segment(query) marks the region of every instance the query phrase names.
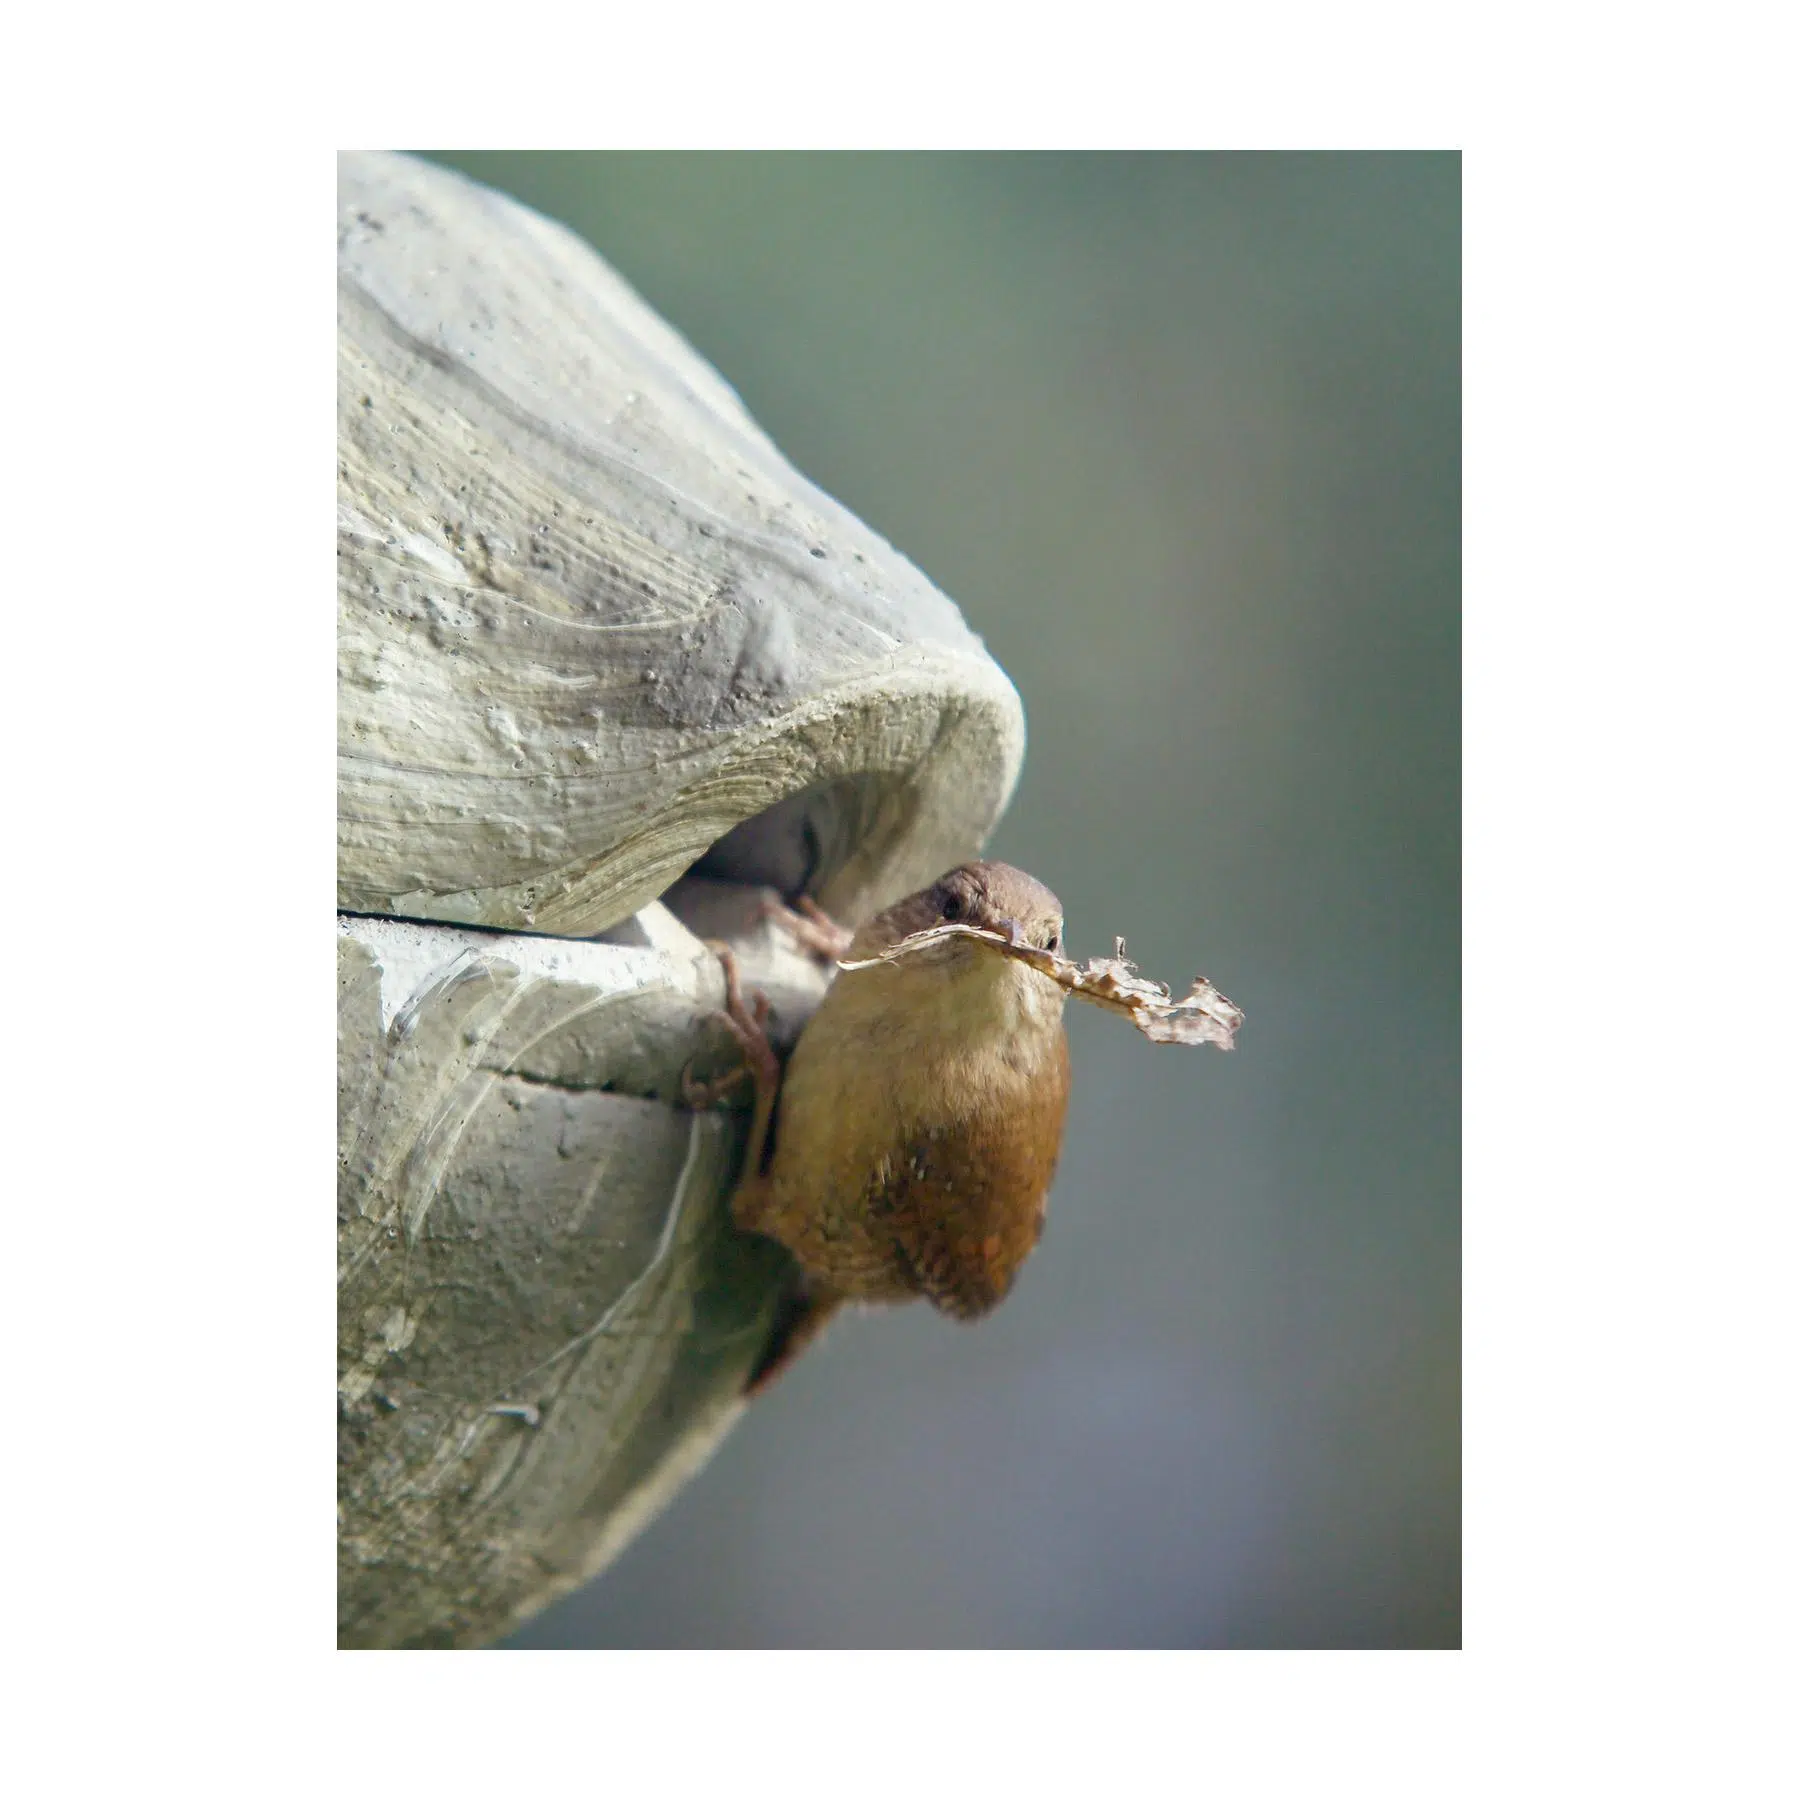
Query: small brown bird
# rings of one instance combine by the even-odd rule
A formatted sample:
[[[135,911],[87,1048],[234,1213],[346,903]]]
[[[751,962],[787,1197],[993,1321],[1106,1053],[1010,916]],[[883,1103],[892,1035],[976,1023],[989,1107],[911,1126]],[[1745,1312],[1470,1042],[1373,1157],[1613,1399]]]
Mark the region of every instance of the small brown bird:
[[[728,955],[729,1026],[745,1051],[756,1094],[744,1177],[731,1205],[737,1224],[782,1243],[800,1264],[805,1281],[750,1384],[753,1392],[778,1374],[845,1301],[900,1302],[922,1295],[951,1317],[976,1319],[1001,1302],[1042,1232],[1046,1200],[1060,1148],[1070,1081],[1062,986],[1027,965],[967,939],[953,937],[894,961],[838,974],[791,1054],[784,1076],[761,1028],[765,1007],[746,1008]],[[971,862],[886,910],[832,949],[852,960],[869,957],[917,932],[947,921],[982,926],[1061,953],[1063,912],[1053,892],[1004,862]]]

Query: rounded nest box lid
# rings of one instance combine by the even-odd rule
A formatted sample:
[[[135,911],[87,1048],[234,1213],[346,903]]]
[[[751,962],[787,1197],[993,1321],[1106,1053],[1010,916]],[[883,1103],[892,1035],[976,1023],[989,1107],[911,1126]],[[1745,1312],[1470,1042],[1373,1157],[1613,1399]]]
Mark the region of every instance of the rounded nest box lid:
[[[1005,807],[1022,759],[1025,727],[1019,697],[952,603],[892,548],[785,462],[724,382],[580,239],[516,203],[444,170],[400,155],[360,154],[340,158],[340,908],[578,936],[606,930],[693,868],[815,896],[852,922],[975,852]]]

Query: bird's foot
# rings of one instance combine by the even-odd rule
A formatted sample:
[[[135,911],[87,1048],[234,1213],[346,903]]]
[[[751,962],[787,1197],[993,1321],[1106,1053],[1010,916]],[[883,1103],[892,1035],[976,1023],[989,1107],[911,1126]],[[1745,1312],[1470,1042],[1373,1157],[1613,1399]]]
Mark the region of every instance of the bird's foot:
[[[738,1044],[745,1060],[739,1066],[713,1081],[696,1080],[689,1065],[682,1070],[681,1084],[684,1102],[696,1111],[708,1108],[748,1078],[753,1089],[752,1125],[744,1169],[752,1176],[760,1170],[781,1079],[781,1063],[766,1033],[771,1003],[759,989],[746,1001],[736,957],[729,947],[715,942],[707,945],[718,956],[726,983],[726,1008],[713,1014]]]
[[[786,929],[800,947],[826,962],[835,963],[847,954],[854,937],[854,932],[836,923],[810,896],[802,895],[792,908],[772,896],[764,899],[761,906],[762,916],[776,921]]]

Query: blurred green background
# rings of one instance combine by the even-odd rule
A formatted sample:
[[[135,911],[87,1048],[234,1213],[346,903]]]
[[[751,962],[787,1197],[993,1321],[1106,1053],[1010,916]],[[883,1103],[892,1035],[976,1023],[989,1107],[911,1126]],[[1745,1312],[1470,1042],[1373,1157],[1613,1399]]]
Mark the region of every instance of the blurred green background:
[[[583,233],[721,372],[796,466],[889,538],[957,601],[1025,698],[1031,745],[1019,793],[990,847],[1060,893],[1075,955],[1103,952],[1120,932],[1145,971],[1178,984],[1203,970],[1249,1014],[1236,1054],[1159,1049],[1093,1008],[1069,1008],[1076,1089],[1046,1237],[1005,1308],[972,1330],[918,1307],[840,1322],[610,1571],[516,1635],[517,1646],[1452,1646],[1460,1643],[1459,914],[1460,159],[1452,154],[480,154],[438,156]]]

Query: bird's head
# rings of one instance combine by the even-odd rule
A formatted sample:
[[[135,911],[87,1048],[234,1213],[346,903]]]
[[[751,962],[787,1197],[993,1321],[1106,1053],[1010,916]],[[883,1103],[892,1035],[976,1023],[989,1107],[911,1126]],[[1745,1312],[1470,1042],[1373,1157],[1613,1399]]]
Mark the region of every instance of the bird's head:
[[[950,870],[929,887],[907,897],[869,921],[857,935],[849,953],[851,959],[873,955],[906,937],[945,923],[972,926],[1061,954],[1063,947],[1063,911],[1057,896],[1036,879],[1007,863],[973,860]],[[991,961],[991,952],[952,936],[939,945],[903,960],[943,968],[966,964],[976,957]]]

